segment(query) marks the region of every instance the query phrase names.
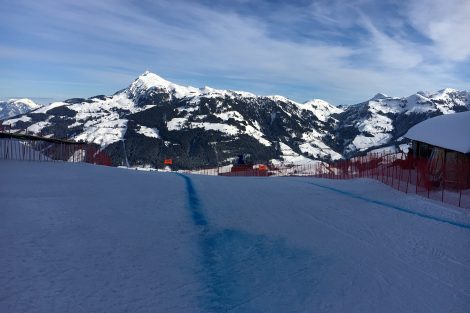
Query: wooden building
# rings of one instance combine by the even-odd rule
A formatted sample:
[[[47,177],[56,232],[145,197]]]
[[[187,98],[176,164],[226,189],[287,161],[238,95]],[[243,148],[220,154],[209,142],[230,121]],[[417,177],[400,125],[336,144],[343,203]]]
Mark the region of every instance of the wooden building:
[[[422,159],[424,158],[429,160],[429,164],[430,174],[443,181],[447,181],[450,183],[457,183],[465,188],[470,188],[470,111],[459,113],[442,115],[424,121],[416,125],[409,129],[405,137],[412,140],[413,153],[415,157]]]

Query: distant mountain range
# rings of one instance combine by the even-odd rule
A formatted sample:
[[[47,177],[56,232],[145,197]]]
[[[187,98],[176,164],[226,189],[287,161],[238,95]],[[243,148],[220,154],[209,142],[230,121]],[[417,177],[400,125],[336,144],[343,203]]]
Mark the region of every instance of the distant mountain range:
[[[15,130],[27,130],[32,133],[79,140],[99,145],[112,157],[114,164],[122,164],[126,154],[131,165],[161,167],[164,158],[172,158],[176,167],[197,167],[231,163],[238,154],[248,154],[253,161],[295,163],[307,163],[316,160],[333,160],[365,153],[375,149],[394,149],[407,141],[402,137],[410,127],[421,121],[434,116],[470,110],[470,92],[447,88],[433,93],[419,92],[408,97],[400,98],[378,94],[364,102],[347,106],[335,106],[317,98],[301,104],[281,96],[258,96],[246,92],[214,89],[209,87],[199,88],[180,86],[146,71],[127,87],[110,96],[101,95],[86,99],[76,98],[39,107],[28,99],[0,102],[0,112],[4,125],[10,125]]]
[[[36,109],[42,105],[37,104],[29,99],[24,98],[22,99],[11,99],[7,101],[0,101],[0,120],[10,118],[18,115],[23,114]]]

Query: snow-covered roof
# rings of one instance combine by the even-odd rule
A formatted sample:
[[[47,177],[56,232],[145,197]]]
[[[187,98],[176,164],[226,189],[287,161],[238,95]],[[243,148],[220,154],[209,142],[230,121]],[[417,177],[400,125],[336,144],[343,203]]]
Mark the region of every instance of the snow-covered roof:
[[[409,129],[405,137],[413,140],[427,143],[436,146],[464,153],[470,153],[470,111],[467,112],[443,115],[426,120],[416,125]]]

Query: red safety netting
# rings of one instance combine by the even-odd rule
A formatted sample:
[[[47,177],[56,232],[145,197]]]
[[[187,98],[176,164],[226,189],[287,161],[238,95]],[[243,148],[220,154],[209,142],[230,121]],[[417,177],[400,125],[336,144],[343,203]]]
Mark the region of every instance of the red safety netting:
[[[420,158],[402,153],[372,153],[367,155],[353,158],[349,160],[340,160],[333,162],[326,162],[318,161],[301,165],[287,164],[250,166],[246,164],[244,169],[240,166],[218,168],[208,168],[189,171],[192,173],[227,176],[292,176],[315,177],[333,179],[371,178],[379,181],[405,193],[414,193],[428,198],[462,207],[470,208],[470,157],[455,153],[437,153],[428,159]]]

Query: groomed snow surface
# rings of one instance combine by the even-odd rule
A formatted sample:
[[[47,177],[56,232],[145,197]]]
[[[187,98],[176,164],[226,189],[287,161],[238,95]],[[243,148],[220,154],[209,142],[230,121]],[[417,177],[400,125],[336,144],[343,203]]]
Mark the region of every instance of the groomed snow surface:
[[[0,206],[0,312],[352,312],[468,312],[470,301],[470,215],[467,211],[398,192],[372,180],[335,181],[306,178],[238,178],[137,171],[80,164],[1,161]]]

